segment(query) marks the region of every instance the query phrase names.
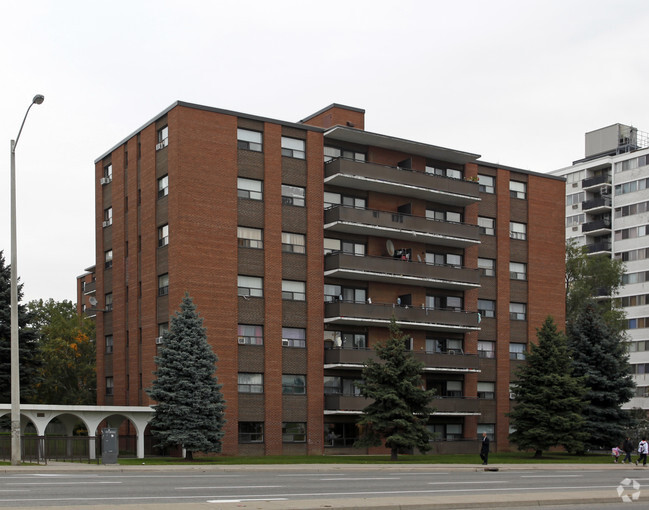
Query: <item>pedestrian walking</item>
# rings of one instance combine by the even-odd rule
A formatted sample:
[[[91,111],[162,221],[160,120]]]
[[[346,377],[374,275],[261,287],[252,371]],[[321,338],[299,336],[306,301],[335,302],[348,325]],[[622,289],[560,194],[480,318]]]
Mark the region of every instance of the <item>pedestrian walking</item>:
[[[625,452],[625,456],[623,460],[622,461],[623,464],[627,462],[630,463],[632,462],[631,454],[633,450],[633,444],[631,441],[630,437],[627,437],[623,443],[622,448]]]
[[[619,458],[621,453],[622,453],[622,449],[617,446],[616,446],[612,448],[612,455],[613,455],[615,459],[614,460],[615,463],[618,463]]]
[[[638,448],[639,457],[638,458],[635,462],[636,465],[638,465],[639,461],[643,461],[643,467],[646,467],[647,461],[647,455],[649,452],[649,445],[645,439],[644,437],[640,442]]]
[[[488,437],[486,432],[483,432],[482,444],[481,445],[480,457],[483,461],[483,465],[487,465],[488,463],[489,445],[490,441]]]

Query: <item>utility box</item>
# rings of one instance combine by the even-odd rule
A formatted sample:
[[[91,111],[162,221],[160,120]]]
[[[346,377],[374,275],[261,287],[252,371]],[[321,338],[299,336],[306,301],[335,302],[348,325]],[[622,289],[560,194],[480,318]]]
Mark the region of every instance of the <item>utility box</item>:
[[[118,430],[113,428],[104,428],[102,431],[102,464],[117,464],[118,452],[119,445],[118,444]]]

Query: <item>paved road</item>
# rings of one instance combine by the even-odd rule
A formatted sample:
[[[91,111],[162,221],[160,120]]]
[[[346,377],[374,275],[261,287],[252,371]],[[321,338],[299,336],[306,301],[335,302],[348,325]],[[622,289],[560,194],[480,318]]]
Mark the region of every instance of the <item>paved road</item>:
[[[439,465],[420,466],[404,465],[361,466],[337,465],[267,466],[150,466],[125,467],[117,466],[56,466],[8,468],[0,473],[0,508],[106,509],[163,508],[168,510],[202,508],[222,509],[237,508],[257,509],[360,508],[405,509],[451,508],[524,507],[563,503],[587,503],[591,509],[596,503],[621,504],[618,488],[624,480],[635,480],[641,487],[634,489],[632,481],[623,486],[622,496],[638,493],[637,507],[649,507],[649,469],[609,464],[597,466],[489,466],[499,471],[487,471],[477,466]]]

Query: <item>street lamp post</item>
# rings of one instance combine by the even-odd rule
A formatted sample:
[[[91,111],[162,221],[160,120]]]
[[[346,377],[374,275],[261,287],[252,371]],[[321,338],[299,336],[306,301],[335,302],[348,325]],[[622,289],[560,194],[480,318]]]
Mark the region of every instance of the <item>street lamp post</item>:
[[[19,351],[19,325],[18,302],[17,267],[16,213],[15,155],[15,150],[28,114],[34,104],[40,105],[44,100],[44,96],[39,94],[34,97],[26,112],[16,139],[10,141],[11,169],[10,173],[11,201],[11,276],[11,314],[10,318],[11,326],[10,352],[11,370],[11,435],[12,439],[11,460],[11,465],[19,465],[21,461],[20,408]]]

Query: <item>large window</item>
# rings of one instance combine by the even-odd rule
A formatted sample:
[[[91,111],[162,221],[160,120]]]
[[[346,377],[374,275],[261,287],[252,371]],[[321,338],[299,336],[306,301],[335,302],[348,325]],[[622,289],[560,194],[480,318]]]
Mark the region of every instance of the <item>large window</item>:
[[[509,306],[510,316],[510,320],[526,320],[526,304],[522,303],[517,303],[511,302]]]
[[[454,169],[437,166],[431,166],[427,164],[425,167],[425,173],[457,179],[462,179],[463,174],[461,170]]]
[[[426,296],[426,308],[433,309],[443,310],[461,311],[463,308],[463,298],[455,296]]]
[[[168,126],[164,126],[157,131],[157,138],[158,146],[155,148],[159,149],[167,146],[168,142],[168,132],[169,134]]]
[[[282,136],[281,138],[282,156],[300,159],[305,159],[305,140],[298,139]]]
[[[302,234],[282,232],[282,251],[292,253],[296,253],[305,254],[305,236]]]
[[[480,271],[482,276],[495,276],[495,260],[486,258],[478,258],[478,268]]]
[[[324,146],[324,161],[328,162],[336,158],[342,157],[346,159],[350,159],[355,161],[359,161],[364,162],[366,157],[364,153],[330,146]]]
[[[263,231],[260,229],[249,227],[237,227],[238,246],[240,247],[262,249],[263,247]]]
[[[107,164],[109,165],[104,166],[103,172],[103,176],[107,181],[111,181],[112,179],[113,173],[113,169],[112,164]]]
[[[282,184],[281,190],[282,196],[282,203],[285,205],[290,205],[300,207],[305,207],[305,188],[297,186],[287,185]]]
[[[168,175],[166,175],[158,179],[158,198],[161,198],[168,195]]]
[[[509,183],[510,195],[512,198],[525,199],[526,197],[526,183],[518,181],[510,181]]]
[[[526,263],[510,262],[510,279],[519,280],[526,280]]]
[[[495,358],[495,341],[478,341],[478,357],[483,358],[488,358],[492,359]]]
[[[526,343],[513,343],[513,342],[509,344],[510,360],[526,360]]]
[[[113,297],[112,293],[108,293],[106,294],[105,295],[105,302],[104,300],[105,306],[105,310],[108,311],[112,311],[113,309]]]
[[[239,149],[242,149],[260,152],[262,151],[262,133],[260,132],[243,129],[239,128],[237,131],[237,145]]]
[[[169,291],[169,275],[167,274],[163,274],[158,277],[158,295],[161,296],[168,295]]]
[[[305,282],[288,280],[282,280],[282,299],[287,300],[302,301],[306,301],[306,286]]]
[[[463,437],[463,428],[462,424],[434,424],[426,426],[430,433],[430,441],[450,441],[461,440]]]
[[[478,174],[479,190],[480,192],[493,194],[495,191],[495,178],[492,176]]]
[[[510,222],[510,238],[513,239],[526,240],[526,224],[517,222]]]
[[[293,347],[306,348],[306,330],[302,328],[282,328],[282,346],[287,347]]]
[[[254,325],[238,324],[238,344],[246,345],[263,345],[263,326],[259,325]]]
[[[494,399],[495,395],[495,383],[491,382],[477,382],[477,394],[478,398],[483,399]]]
[[[459,223],[463,222],[463,217],[462,213],[444,210],[426,209],[426,218],[439,221],[443,221]]]
[[[442,253],[426,252],[425,257],[425,262],[428,264],[441,265],[457,267],[461,267],[463,263],[463,256],[458,254]]]
[[[264,422],[238,422],[238,435],[240,444],[251,443],[263,443],[264,439]]]
[[[106,227],[112,225],[112,207],[111,207],[104,209],[103,220],[103,227]]]
[[[496,301],[483,299],[478,299],[478,311],[482,318],[494,318],[495,316]]]
[[[254,200],[263,200],[263,182],[259,180],[250,179],[244,178],[237,178],[237,192],[239,198],[244,198]]]
[[[105,338],[105,354],[109,354],[113,353],[114,348],[114,344],[113,335],[106,335]]]
[[[169,244],[169,228],[168,224],[166,224],[159,227],[158,228],[158,246],[161,247],[165,246]]]
[[[328,192],[324,192],[324,209],[340,205],[360,209],[366,209],[366,200],[363,198],[345,195],[341,195],[340,193]]]
[[[426,338],[425,345],[426,353],[436,353],[459,354],[463,354],[463,345],[461,339],[446,339]]]
[[[238,393],[263,393],[263,374],[259,373],[238,373]]]
[[[108,396],[112,396],[114,393],[114,381],[113,377],[106,377],[105,380],[106,384],[105,393]]]
[[[282,425],[282,443],[302,443],[306,442],[306,423],[302,422],[283,422]]]
[[[287,375],[282,375],[282,393],[285,394],[302,395],[306,394],[306,376],[297,374],[291,374]]]
[[[481,440],[483,435],[481,434],[486,433],[491,442],[495,439],[495,424],[480,424],[480,422],[477,426],[477,438]]]
[[[495,219],[491,218],[483,217],[478,217],[478,221],[479,233],[483,235],[495,235]]]
[[[238,295],[245,297],[263,297],[263,280],[261,277],[257,277],[238,275]]]

